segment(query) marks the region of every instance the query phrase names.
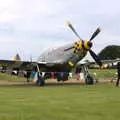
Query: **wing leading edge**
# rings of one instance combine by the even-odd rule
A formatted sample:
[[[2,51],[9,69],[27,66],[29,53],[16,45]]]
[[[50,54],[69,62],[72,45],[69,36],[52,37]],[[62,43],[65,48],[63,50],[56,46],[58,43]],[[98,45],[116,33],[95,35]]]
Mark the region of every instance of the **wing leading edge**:
[[[6,60],[0,60],[0,66],[6,69],[14,69],[27,70],[31,70],[36,66],[36,62],[22,61]]]
[[[40,62],[36,62],[24,61],[20,61],[6,60],[0,60],[0,67],[4,68],[5,69],[11,69],[16,70],[14,69],[21,70],[32,71],[36,71],[37,64],[39,67],[41,72],[49,72],[47,71],[52,72],[57,71],[55,72],[59,71],[57,72],[62,71],[65,69],[65,71],[69,69],[70,68],[66,68],[68,67],[66,63],[52,63]]]

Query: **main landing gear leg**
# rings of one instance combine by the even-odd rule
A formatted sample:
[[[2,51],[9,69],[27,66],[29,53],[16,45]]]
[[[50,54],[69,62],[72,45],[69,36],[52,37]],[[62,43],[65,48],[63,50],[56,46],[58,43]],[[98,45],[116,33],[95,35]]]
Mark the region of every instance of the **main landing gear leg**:
[[[38,71],[36,84],[40,86],[44,86],[45,82],[44,79],[45,78],[41,76],[43,75],[40,74],[39,66],[37,64],[37,71]]]
[[[45,82],[44,81],[44,77],[41,76],[39,72],[38,73],[37,79],[38,77],[38,79],[36,83],[38,84],[36,85],[43,86],[44,86]]]

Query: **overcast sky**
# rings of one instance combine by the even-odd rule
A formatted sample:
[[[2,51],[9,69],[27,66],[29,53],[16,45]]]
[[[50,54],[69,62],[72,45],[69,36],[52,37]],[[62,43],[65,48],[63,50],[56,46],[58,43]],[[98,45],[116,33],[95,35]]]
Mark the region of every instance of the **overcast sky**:
[[[37,59],[41,52],[48,48],[61,45],[75,41],[78,39],[66,25],[66,21],[71,21],[74,26],[77,30],[77,31],[83,39],[88,40],[97,27],[100,26],[102,29],[101,33],[92,41],[94,45],[92,49],[97,53],[106,46],[112,44],[116,45],[120,45],[120,0],[0,0],[0,59],[11,59],[11,57],[17,53],[20,53],[21,59],[25,60],[29,60],[30,56]]]

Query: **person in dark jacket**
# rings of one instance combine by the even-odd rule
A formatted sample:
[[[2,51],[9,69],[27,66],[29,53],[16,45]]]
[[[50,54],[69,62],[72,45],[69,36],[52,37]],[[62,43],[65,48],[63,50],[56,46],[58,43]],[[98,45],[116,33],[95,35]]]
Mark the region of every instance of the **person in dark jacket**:
[[[120,76],[120,62],[118,62],[117,67],[117,72],[118,76],[116,84],[116,86],[119,86]]]

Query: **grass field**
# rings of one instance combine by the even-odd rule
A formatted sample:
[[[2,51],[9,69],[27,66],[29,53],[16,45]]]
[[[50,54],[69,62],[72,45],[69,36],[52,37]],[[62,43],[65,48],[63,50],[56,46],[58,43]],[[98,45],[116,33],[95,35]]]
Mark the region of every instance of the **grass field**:
[[[77,119],[84,120],[119,120],[120,116],[120,88],[115,87],[113,84],[107,84],[85,85],[76,84],[76,85],[68,84],[70,85],[48,85],[44,87],[30,86],[0,86],[0,120],[39,120],[64,120],[62,119],[71,120],[79,120]]]
[[[89,71],[92,73],[96,73],[97,77],[100,78],[110,78],[113,77],[111,78],[118,76],[116,74],[117,70],[115,69],[90,69]]]
[[[12,75],[4,73],[0,73],[0,80],[9,81],[24,81],[27,80],[23,77]]]
[[[105,84],[101,84],[99,83],[100,84],[91,85],[69,84],[58,85],[54,84],[50,85],[46,85],[45,87],[40,87],[32,85],[0,85],[0,120],[65,120],[115,120],[119,120],[120,118],[120,89],[119,87],[115,87],[115,85],[110,83]],[[2,80],[7,77],[8,77],[9,81],[14,79],[7,75],[1,75],[3,76]],[[20,81],[22,81],[22,78],[20,78]],[[14,76],[17,80],[19,79]]]

